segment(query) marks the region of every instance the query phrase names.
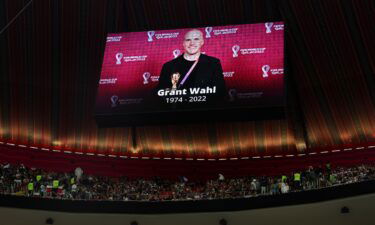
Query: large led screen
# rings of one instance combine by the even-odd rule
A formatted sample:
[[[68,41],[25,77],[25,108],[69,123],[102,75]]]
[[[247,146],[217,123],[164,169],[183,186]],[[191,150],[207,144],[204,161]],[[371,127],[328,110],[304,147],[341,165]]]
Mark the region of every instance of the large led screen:
[[[109,34],[107,39],[98,91],[96,103],[96,115],[128,115],[176,112],[183,111],[196,111],[284,106],[284,22],[270,22],[268,23],[192,28],[169,30],[153,30],[141,32],[136,32]]]

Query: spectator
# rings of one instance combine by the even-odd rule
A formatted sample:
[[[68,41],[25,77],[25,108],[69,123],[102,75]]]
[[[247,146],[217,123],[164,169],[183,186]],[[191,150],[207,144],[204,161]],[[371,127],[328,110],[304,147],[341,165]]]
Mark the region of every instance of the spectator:
[[[69,199],[102,200],[131,201],[129,200],[142,201],[192,200],[227,198],[236,198],[251,197],[260,194],[282,194],[300,190],[308,190],[312,188],[320,188],[335,185],[342,185],[350,183],[359,182],[375,178],[375,170],[373,165],[362,165],[348,168],[338,167],[330,170],[330,176],[322,171],[319,176],[316,168],[310,167],[305,170],[294,174],[290,177],[285,175],[281,176],[243,177],[225,179],[221,173],[217,180],[209,180],[205,182],[196,182],[190,181],[181,176],[179,181],[173,181],[160,178],[156,178],[148,180],[144,179],[140,179],[130,180],[123,177],[121,178],[99,177],[82,175],[80,184],[71,179],[75,174],[68,174],[49,172],[23,166],[15,166],[8,164],[2,164],[0,167],[0,193],[5,194],[14,194],[28,196],[36,196]],[[298,181],[303,185],[298,185]]]
[[[223,176],[220,172],[218,175],[218,180],[220,181],[224,181],[225,179],[224,174]]]
[[[281,193],[284,194],[289,192],[289,187],[287,183],[282,182],[281,185]]]

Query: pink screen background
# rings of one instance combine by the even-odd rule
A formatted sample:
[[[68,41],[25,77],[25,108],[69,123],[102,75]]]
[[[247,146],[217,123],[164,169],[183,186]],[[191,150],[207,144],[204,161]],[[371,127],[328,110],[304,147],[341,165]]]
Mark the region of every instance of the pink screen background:
[[[220,59],[224,74],[227,89],[230,96],[235,92],[235,97],[227,102],[235,101],[245,107],[282,106],[284,93],[284,23],[280,22],[197,28],[203,32],[205,42],[201,51],[208,55]],[[193,28],[183,29],[108,34],[97,97],[96,104],[99,113],[110,113],[120,101],[133,100],[138,103],[122,105],[123,110],[131,109],[134,105],[142,104],[144,99],[157,85],[157,80],[163,64],[175,58],[177,52],[184,53],[182,43],[185,33]],[[118,97],[116,99],[110,98],[114,96]]]

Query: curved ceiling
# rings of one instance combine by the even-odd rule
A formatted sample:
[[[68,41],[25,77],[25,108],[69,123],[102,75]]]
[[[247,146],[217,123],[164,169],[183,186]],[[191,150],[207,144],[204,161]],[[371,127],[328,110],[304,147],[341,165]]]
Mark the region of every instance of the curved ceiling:
[[[119,154],[135,153],[198,156],[244,155],[304,151],[308,148],[375,141],[375,31],[373,27],[375,4],[373,0],[227,0],[180,0],[97,0],[34,0],[12,23],[12,20],[30,0],[6,0],[0,2],[0,28],[10,25],[0,36],[0,139],[30,145],[45,146],[89,152]],[[182,126],[163,126],[108,128],[98,128],[94,120],[93,113],[96,92],[107,33],[174,28],[251,23],[266,21],[286,21],[287,108],[287,118],[283,120],[255,121],[236,123],[193,124]]]

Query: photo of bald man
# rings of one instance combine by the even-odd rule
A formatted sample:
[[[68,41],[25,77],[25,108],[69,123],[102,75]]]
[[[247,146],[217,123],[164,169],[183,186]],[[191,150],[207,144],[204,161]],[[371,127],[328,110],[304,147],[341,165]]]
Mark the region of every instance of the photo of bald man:
[[[178,57],[165,63],[162,68],[159,79],[157,90],[179,90],[193,88],[210,89],[214,89],[216,92],[207,97],[212,99],[215,98],[217,99],[225,97],[226,89],[223,73],[223,70],[219,59],[207,55],[202,53],[201,49],[204,43],[203,33],[197,29],[191,29],[184,36],[183,43],[184,53]]]

